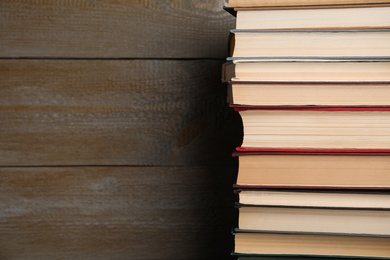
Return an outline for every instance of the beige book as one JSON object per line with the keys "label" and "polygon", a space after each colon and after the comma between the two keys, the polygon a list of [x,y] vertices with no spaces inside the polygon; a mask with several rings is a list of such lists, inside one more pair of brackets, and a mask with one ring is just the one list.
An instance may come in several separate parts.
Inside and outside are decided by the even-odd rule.
{"label": "beige book", "polygon": [[[330,188],[343,189],[390,189],[390,155],[354,154],[319,154],[283,154],[245,155],[239,156],[239,166],[236,187],[255,188],[286,188],[301,189],[305,188],[324,189]],[[378,197],[382,199],[388,197]],[[316,202],[319,200],[312,198]],[[341,201],[339,205],[343,205]],[[371,204],[375,207],[375,203]]]}
{"label": "beige book", "polygon": [[231,81],[228,86],[228,100],[230,104],[235,105],[260,106],[388,106],[390,99],[390,82],[310,82],[271,82]]}
{"label": "beige book", "polygon": [[323,191],[319,190],[309,190],[305,191],[299,190],[249,190],[245,189],[238,192],[239,200],[239,204],[243,205],[260,206],[280,206],[323,207],[346,208],[367,208],[390,209],[390,192],[379,191],[375,192],[361,191],[352,191],[348,192],[344,191],[331,191],[327,190]]}
{"label": "beige book", "polygon": [[345,148],[366,149],[386,149],[390,148],[390,111],[388,108],[371,110],[368,108],[363,108],[355,110],[345,110],[342,108],[332,108],[329,110],[310,108],[299,109],[248,109],[239,111],[243,124],[243,136],[242,147],[251,148],[259,147],[264,148],[318,148],[341,149]]}
{"label": "beige book", "polygon": [[284,256],[282,255],[315,256],[330,256],[334,258],[343,256],[348,257],[382,257],[386,258],[390,257],[390,237],[355,236],[320,235],[316,234],[288,234],[266,233],[235,233],[235,253]]}
{"label": "beige book", "polygon": [[353,5],[366,4],[375,3],[373,4],[382,3],[389,3],[389,1],[381,0],[227,0],[225,3],[226,6],[231,7],[259,7],[282,6],[301,6],[324,5]]}
{"label": "beige book", "polygon": [[245,206],[239,208],[239,217],[238,228],[242,230],[260,231],[293,232],[320,233],[328,233],[337,234],[386,236],[390,236],[390,210],[356,209],[316,208],[309,207],[305,208],[297,207],[249,207]]}
{"label": "beige book", "polygon": [[293,82],[360,82],[358,81],[373,82],[390,81],[390,64],[389,60],[379,61],[364,61],[360,60],[352,61],[329,61],[319,60],[315,61],[277,60],[236,60],[225,63],[223,67],[223,81],[255,81],[270,82],[274,81]]}
{"label": "beige book", "polygon": [[369,59],[386,58],[390,58],[390,30],[386,29],[378,30],[300,30],[283,30],[232,30],[233,36],[231,46],[233,46],[232,58],[277,58],[306,59],[308,60],[320,58],[327,59],[334,59],[339,58],[350,59],[365,58]]}
{"label": "beige book", "polygon": [[237,9],[236,20],[236,29],[336,29],[345,28],[343,29],[380,28],[390,28],[390,6],[382,5],[380,6],[374,5],[372,6],[365,6],[351,7],[351,6],[335,8],[309,8],[293,9],[289,8],[283,9],[279,8],[253,9]]}

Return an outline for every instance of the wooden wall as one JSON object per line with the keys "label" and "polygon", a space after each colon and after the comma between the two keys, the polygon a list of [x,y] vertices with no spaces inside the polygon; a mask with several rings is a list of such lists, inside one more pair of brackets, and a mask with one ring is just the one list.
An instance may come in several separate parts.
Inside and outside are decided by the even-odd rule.
{"label": "wooden wall", "polygon": [[231,157],[231,151],[241,140],[241,125],[239,117],[227,107],[225,86],[220,83],[220,71],[227,52],[228,30],[234,27],[234,18],[221,9],[223,0],[0,0],[0,259],[229,259],[234,239],[230,233],[236,221],[231,187],[237,173],[237,161]]}

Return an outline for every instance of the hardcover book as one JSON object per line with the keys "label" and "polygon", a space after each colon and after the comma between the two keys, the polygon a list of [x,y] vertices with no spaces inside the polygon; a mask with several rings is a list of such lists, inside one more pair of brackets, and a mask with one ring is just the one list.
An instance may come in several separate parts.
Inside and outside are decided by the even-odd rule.
{"label": "hardcover book", "polygon": [[297,6],[316,6],[339,5],[363,5],[372,3],[374,4],[383,3],[385,4],[390,3],[389,1],[381,0],[226,0],[224,4],[228,7],[274,7]]}
{"label": "hardcover book", "polygon": [[349,257],[354,259],[365,258],[371,258],[388,259],[390,256],[390,237],[386,236],[375,237],[373,236],[351,236],[330,234],[294,233],[282,232],[278,233],[266,232],[242,232],[236,229],[235,236],[235,248],[234,252],[243,256],[246,255],[271,257],[269,256],[280,257],[294,256],[304,260],[307,257],[320,256],[332,259],[342,257]]}
{"label": "hardcover book", "polygon": [[390,209],[390,191],[382,191],[352,190],[348,191],[344,190],[285,190],[275,189],[239,189],[235,191],[238,195],[238,205],[245,206],[258,206],[305,207],[339,208],[379,209]]}
{"label": "hardcover book", "polygon": [[385,5],[371,4],[373,5],[363,5],[355,6],[351,5],[343,6],[337,5],[324,7],[324,6],[292,8],[293,7],[279,8],[272,7],[254,8],[243,8],[235,9],[236,13],[236,29],[326,29],[362,29],[385,28],[390,28],[390,8],[389,4]]}
{"label": "hardcover book", "polygon": [[362,29],[360,30],[232,30],[233,35],[232,39],[234,47],[230,56],[237,59],[242,58],[278,58],[307,59],[307,60],[320,58],[325,59],[335,59],[340,57],[346,59],[356,59],[363,58],[367,59],[386,58],[390,58],[390,29]]}
{"label": "hardcover book", "polygon": [[290,83],[311,82],[309,83],[317,82],[321,83],[326,82],[390,82],[390,59],[367,60],[359,59],[351,61],[339,59],[337,60],[327,60],[319,59],[314,61],[290,59],[285,58],[279,59],[275,58],[265,59],[256,59],[248,58],[246,59],[235,59],[224,64],[223,69],[223,81],[241,81],[245,82],[249,81],[262,82],[283,82]]}
{"label": "hardcover book", "polygon": [[239,217],[238,228],[242,230],[259,231],[294,232],[319,233],[329,233],[345,235],[360,235],[383,236],[390,236],[390,210],[386,209],[379,209],[339,208],[305,207],[292,207],[288,206],[284,207],[276,206],[241,206],[239,209]]}
{"label": "hardcover book", "polygon": [[353,189],[390,190],[390,149],[377,150],[367,149],[363,150],[351,149],[334,150],[324,149],[265,149],[261,150],[257,148],[253,149],[238,149],[245,152],[238,152],[233,154],[239,158],[239,164],[237,180],[234,188],[257,188],[288,189],[339,189],[348,190]]}
{"label": "hardcover book", "polygon": [[250,108],[236,107],[242,119],[243,127],[243,136],[242,147],[247,148],[282,148],[341,149],[345,148],[366,149],[386,149],[390,147],[390,107],[363,107],[359,108],[353,107],[262,107]]}
{"label": "hardcover book", "polygon": [[362,107],[367,106],[375,107],[388,106],[390,98],[390,81],[376,82],[371,81],[365,82],[360,81],[358,82],[332,82],[328,81],[322,82],[293,82],[275,81],[271,82],[265,81],[239,81],[229,81],[228,86],[228,101],[230,105],[253,106],[335,106],[351,106]]}

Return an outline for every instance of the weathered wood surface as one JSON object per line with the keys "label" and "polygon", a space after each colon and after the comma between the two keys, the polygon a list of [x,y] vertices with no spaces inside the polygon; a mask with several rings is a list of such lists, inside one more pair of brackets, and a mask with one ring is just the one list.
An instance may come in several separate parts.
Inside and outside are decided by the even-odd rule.
{"label": "weathered wood surface", "polygon": [[234,27],[234,18],[222,10],[222,0],[195,0],[187,1],[165,0],[103,0],[99,1],[79,0],[0,0],[0,256],[0,260],[29,259],[138,259],[180,260],[191,259],[229,259],[233,241],[230,232],[236,221],[233,206],[232,185],[235,179],[237,162],[230,154],[242,137],[240,118],[225,105],[226,89],[220,82],[220,67],[227,52],[228,30]]}
{"label": "weathered wood surface", "polygon": [[106,58],[225,58],[227,53],[227,41],[230,29],[234,28],[234,18],[222,9],[222,1],[210,0],[185,1],[169,0],[103,0],[99,1],[79,0],[60,0],[56,1],[48,0],[0,0],[0,57],[47,57]]}
{"label": "weathered wood surface", "polygon": [[233,239],[230,233],[234,214],[233,201],[225,193],[231,189],[233,173],[226,167],[65,167],[15,167],[11,168],[1,167],[0,172],[0,259],[111,259],[192,259],[224,259],[229,255]]}
{"label": "weathered wood surface", "polygon": [[180,165],[224,163],[239,140],[232,140],[231,130],[235,129],[236,136],[239,129],[239,122],[225,102],[225,87],[219,82],[221,61],[195,61],[133,60],[129,61],[53,60],[1,60],[0,65],[0,94],[1,98],[0,115],[0,165],[12,166],[47,165]]}

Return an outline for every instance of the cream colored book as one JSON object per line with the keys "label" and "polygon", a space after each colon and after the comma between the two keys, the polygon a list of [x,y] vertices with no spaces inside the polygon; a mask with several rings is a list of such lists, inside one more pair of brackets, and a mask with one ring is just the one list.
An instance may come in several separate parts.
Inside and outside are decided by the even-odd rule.
{"label": "cream colored book", "polygon": [[[390,190],[390,151],[386,154],[371,154],[362,152],[357,154],[342,153],[326,154],[319,150],[315,150],[312,154],[286,153],[276,154],[268,153],[258,154],[248,154],[242,153],[238,156],[239,160],[238,176],[236,181],[235,188],[253,188],[272,189],[276,188],[301,189],[355,189]],[[292,200],[287,202],[282,200],[282,198],[289,199],[281,195],[273,197],[279,201],[277,205],[281,203],[305,203],[302,205],[312,206],[314,202],[326,207],[326,203],[337,204],[341,206],[353,206],[358,207],[359,203],[363,206],[372,202],[371,207],[387,207],[389,202],[386,196],[369,195],[360,201],[356,201],[357,197],[353,198],[355,202],[346,200],[351,196],[347,194],[343,196],[339,197],[333,194],[316,194],[317,198],[309,195],[305,193],[305,195],[299,194],[295,194],[302,199]],[[249,199],[254,203],[274,203],[270,194],[270,201],[264,202],[265,197],[258,194],[259,197],[254,198],[255,194],[251,194],[251,198],[246,197],[241,203],[249,203]],[[322,198],[334,199],[325,202]],[[293,199],[294,193],[290,193]],[[364,195],[359,195],[360,199]],[[340,200],[335,201],[336,198]]]}
{"label": "cream colored book", "polygon": [[358,81],[373,82],[390,81],[390,59],[382,59],[378,61],[357,60],[353,61],[333,60],[322,60],[310,61],[306,60],[266,59],[260,59],[256,60],[250,59],[244,60],[237,59],[226,63],[223,67],[223,81],[255,81],[270,82],[274,81],[295,82],[360,82]]}
{"label": "cream colored book", "polygon": [[[365,191],[350,191],[348,192],[344,190],[340,191],[318,190],[277,190],[279,189],[271,190],[250,190],[245,189],[241,190],[238,190],[239,204],[251,206],[285,206],[308,207],[353,208],[365,208],[390,209],[390,192],[380,191],[373,192]],[[259,168],[256,172],[260,172]]]}
{"label": "cream colored book", "polygon": [[390,58],[390,29],[378,29],[376,30],[283,30],[232,30],[233,35],[232,39],[233,52],[231,56],[234,58],[259,58],[302,59],[308,60],[321,58],[324,59],[335,59],[339,58],[346,59],[355,59],[364,58],[369,59]]}
{"label": "cream colored book", "polygon": [[352,5],[369,4],[386,3],[390,3],[390,1],[380,0],[227,0],[225,4],[228,7],[269,7],[292,6],[300,6],[333,5]]}
{"label": "cream colored book", "polygon": [[372,6],[365,6],[351,7],[351,6],[335,8],[309,8],[293,9],[289,8],[283,9],[279,8],[247,9],[237,9],[236,20],[236,29],[341,29],[339,28],[349,29],[390,28],[390,5],[382,5],[380,6],[374,5]]}
{"label": "cream colored book", "polygon": [[250,207],[244,206],[239,208],[239,217],[238,228],[242,230],[258,231],[289,232],[323,233],[364,235],[385,236],[390,236],[390,210],[356,209],[323,208],[303,207]]}
{"label": "cream colored book", "polygon": [[242,147],[249,148],[254,148],[258,147],[265,148],[318,148],[341,149],[345,148],[366,149],[386,149],[390,148],[390,112],[389,107],[383,108],[322,108],[305,107],[301,108],[254,109],[238,109],[243,123],[243,136]]}
{"label": "cream colored book", "polygon": [[349,236],[309,234],[266,233],[249,233],[237,232],[235,235],[235,254],[249,254],[281,256],[301,256],[302,259],[307,256],[328,256],[328,259],[334,259],[338,257],[351,257],[351,259],[356,259],[356,257],[381,257],[387,260],[390,256],[390,237],[356,236]]}
{"label": "cream colored book", "polygon": [[228,85],[229,103],[233,105],[260,106],[388,106],[390,99],[390,81],[386,82],[282,82],[230,81]]}

